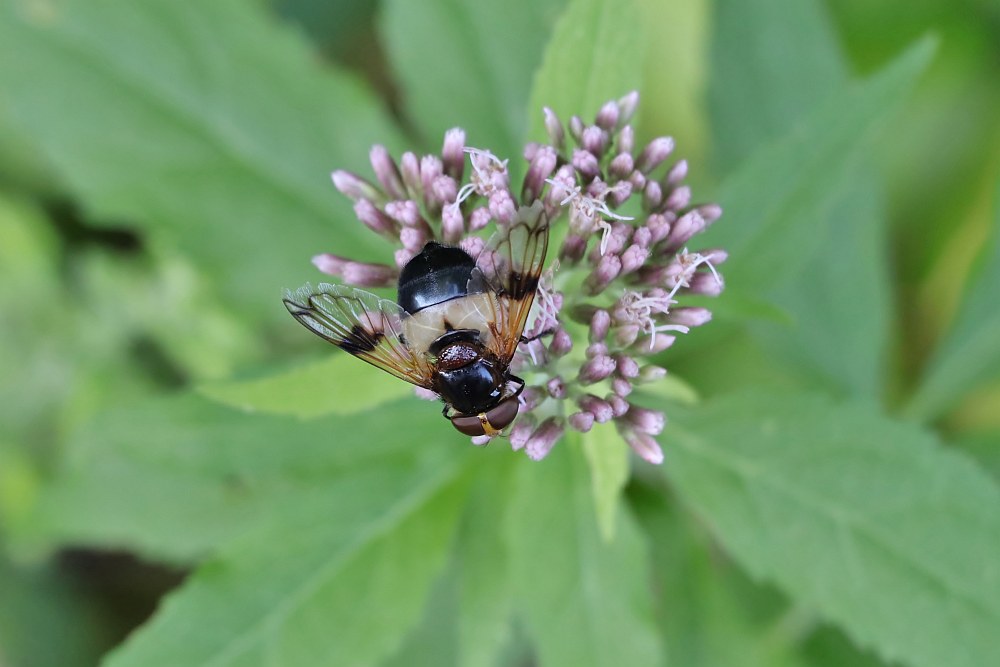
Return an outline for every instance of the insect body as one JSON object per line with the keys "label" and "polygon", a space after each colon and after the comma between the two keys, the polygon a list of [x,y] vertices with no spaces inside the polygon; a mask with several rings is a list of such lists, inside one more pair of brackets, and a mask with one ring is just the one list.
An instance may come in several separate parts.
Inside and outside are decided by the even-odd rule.
{"label": "insect body", "polygon": [[460,248],[429,242],[400,272],[396,304],[362,290],[327,284],[287,292],[284,301],[290,313],[306,327],[342,349],[406,381],[437,393],[445,403],[444,414],[460,432],[470,435],[496,435],[516,418],[523,382],[509,371],[532,304],[547,249],[548,223],[540,202],[520,209],[513,224],[497,233],[476,260]]}

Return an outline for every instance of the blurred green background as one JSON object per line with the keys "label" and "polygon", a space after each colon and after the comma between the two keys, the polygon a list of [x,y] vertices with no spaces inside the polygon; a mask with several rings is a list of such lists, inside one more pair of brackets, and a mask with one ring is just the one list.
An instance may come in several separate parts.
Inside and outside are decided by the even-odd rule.
{"label": "blurred green background", "polygon": [[[279,289],[318,279],[308,257],[326,250],[370,260],[386,256],[388,245],[368,236],[328,178],[335,167],[365,173],[370,144],[434,152],[445,128],[463,125],[471,142],[517,161],[548,93],[535,77],[570,2],[519,0],[508,5],[440,0],[101,3],[22,0],[0,11],[0,667],[91,665],[149,618],[168,592],[189,581],[193,594],[166,611],[158,630],[116,654],[111,664],[570,664],[573,625],[548,624],[543,602],[507,600],[491,569],[505,504],[531,517],[534,506],[510,488],[535,489],[539,505],[562,502],[546,468],[493,447],[484,463],[425,493],[434,510],[411,529],[424,551],[394,532],[383,538],[416,557],[368,574],[346,571],[337,595],[353,604],[289,622],[299,630],[242,653],[201,661],[173,646],[190,638],[195,647],[238,629],[207,623],[254,597],[236,583],[256,572],[275,588],[321,566],[293,555],[334,551],[354,518],[347,497],[370,484],[389,498],[451,468],[443,452],[465,451],[428,406],[370,378],[371,368],[334,359],[286,315]],[[921,442],[957,453],[986,489],[1000,477],[1000,229],[1000,4],[990,0],[638,1],[630,3],[575,2],[594,11],[576,48],[600,53],[609,34],[631,29],[635,53],[609,54],[631,67],[621,86],[575,97],[587,119],[600,101],[640,86],[640,138],[671,134],[689,163],[696,200],[722,202],[727,212],[713,241],[730,249],[732,269],[713,324],[664,356],[664,364],[704,399],[747,388],[809,394],[862,404]],[[778,556],[761,567],[729,532],[696,477],[668,456],[668,478],[639,466],[625,491],[622,549],[602,556],[611,568],[641,550],[656,574],[606,582],[629,599],[597,606],[621,618],[620,638],[636,631],[614,604],[626,605],[660,646],[617,664],[756,665],[1000,664],[977,639],[968,654],[935,663],[931,648],[909,653],[893,629],[866,631],[824,593],[782,579]],[[956,522],[956,533],[979,526],[983,554],[998,543],[996,495],[979,503],[987,519]],[[337,621],[360,637],[339,658],[315,653],[324,629]],[[461,516],[457,550],[483,558],[456,570],[442,537]],[[587,85],[587,70],[546,73],[570,92]],[[275,414],[256,421],[202,397],[213,396]],[[874,608],[885,591],[889,616],[895,583],[887,578],[871,588]],[[383,642],[365,635],[370,617],[397,631]],[[962,502],[942,494],[940,517],[965,516]],[[354,553],[361,569],[382,562],[375,545]],[[252,380],[287,372],[285,383],[255,391]],[[963,640],[977,632],[956,620],[943,631]],[[945,577],[943,600],[973,584]],[[936,640],[917,610],[912,631]],[[365,398],[397,401],[365,415]],[[563,563],[554,552],[538,554],[538,567]],[[981,611],[984,624],[1000,619],[996,604]],[[449,447],[412,453],[439,436]],[[350,407],[341,386],[364,388]],[[531,570],[514,555],[511,577]],[[219,615],[188,616],[187,603]],[[277,546],[271,524],[288,528]],[[385,441],[371,447],[349,432]]]}

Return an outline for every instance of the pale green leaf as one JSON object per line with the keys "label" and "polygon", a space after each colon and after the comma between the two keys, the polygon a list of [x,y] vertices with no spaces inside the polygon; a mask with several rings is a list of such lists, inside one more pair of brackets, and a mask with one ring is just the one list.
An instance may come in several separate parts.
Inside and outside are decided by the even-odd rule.
{"label": "pale green leaf", "polygon": [[652,622],[652,595],[647,582],[649,564],[645,546],[630,516],[621,511],[616,520],[617,528],[613,542],[602,541],[594,515],[590,479],[582,453],[576,448],[559,446],[540,464],[521,466],[504,527],[511,554],[517,603],[542,667],[572,665],[580,667],[661,665],[662,647]]}
{"label": "pale green leaf", "polygon": [[250,412],[290,415],[302,418],[312,418],[329,414],[344,415],[364,411],[413,394],[412,386],[390,375],[365,365],[352,355],[338,351],[323,359],[277,374],[256,379],[219,381],[201,385],[198,389],[199,393],[223,404]]}
{"label": "pale green leaf", "polygon": [[997,288],[1000,284],[1000,187],[994,200],[996,209],[991,242],[979,274],[969,289],[952,329],[931,360],[918,389],[905,410],[906,416],[923,421],[931,420],[942,415],[964,397],[990,380],[1000,377],[1000,309],[997,305]]}
{"label": "pale green leaf", "polygon": [[[169,597],[152,621],[104,661],[108,667],[267,665],[372,665],[389,656],[418,621],[431,585],[444,566],[465,488],[459,473],[461,456],[434,465],[415,465],[397,480],[350,479],[328,488],[317,487],[293,507],[269,509],[256,529],[225,546],[217,559],[203,565],[181,589]],[[441,445],[430,444],[441,454],[445,452]]]}
{"label": "pale green leaf", "polygon": [[645,50],[638,125],[639,137],[674,136],[679,152],[683,154],[696,172],[705,166],[709,129],[708,119],[705,110],[705,90],[709,76],[709,44],[713,10],[717,9],[710,0],[687,0],[683,2],[664,2],[660,0],[638,0]]}
{"label": "pale green leaf", "polygon": [[640,87],[644,49],[639,11],[632,0],[570,0],[565,11],[558,21],[552,37],[545,50],[542,64],[534,78],[528,111],[532,139],[539,140],[545,138],[543,107],[551,107],[564,123],[573,115],[579,115],[589,122],[603,104]]}
{"label": "pale green leaf", "polygon": [[307,502],[318,487],[331,493],[353,494],[357,483],[392,487],[413,467],[429,456],[447,460],[448,452],[462,455],[462,439],[441,419],[436,409],[414,398],[347,417],[319,419],[303,422],[295,418],[245,414],[191,395],[153,400],[104,413],[68,441],[66,461],[39,498],[37,507],[16,525],[19,542],[64,542],[137,551],[158,559],[193,560],[254,527],[276,506],[288,509]]}
{"label": "pale green leaf", "polygon": [[[527,121],[525,113],[533,75],[542,57],[542,52],[564,0],[517,0],[501,3],[484,0],[430,0],[417,3],[406,0],[391,0],[384,5],[381,25],[388,54],[401,79],[405,105],[432,147],[439,146],[445,130],[458,126],[466,130],[469,145],[488,148],[497,155],[517,161],[521,153]],[[542,114],[539,108],[531,111],[535,115]]]}
{"label": "pale green leaf", "polygon": [[510,640],[513,596],[509,557],[501,528],[508,513],[508,499],[512,497],[512,485],[515,468],[526,464],[504,452],[501,458],[494,457],[477,472],[456,541],[456,563],[459,586],[458,635],[458,664],[464,667],[493,667],[502,648]]}
{"label": "pale green leaf", "polygon": [[201,270],[216,278],[225,299],[262,319],[281,320],[280,287],[299,285],[314,273],[308,257],[333,246],[342,254],[380,250],[386,246],[353,219],[349,202],[330,185],[329,172],[337,167],[364,169],[370,143],[398,144],[398,136],[375,100],[352,77],[327,67],[325,71],[297,34],[278,26],[257,3],[223,0],[207,3],[180,3],[169,0],[140,0],[126,3],[54,2],[6,2],[0,12],[0,85],[7,93],[11,116],[41,148],[96,221],[134,224],[156,241],[181,249]]}
{"label": "pale green leaf", "polygon": [[930,435],[911,425],[892,422],[866,407],[838,404],[806,394],[770,395],[759,391],[718,400],[690,413],[673,410],[673,438],[663,467],[684,500],[708,525],[729,553],[754,575],[775,582],[791,596],[840,626],[860,645],[870,647],[884,657],[918,666],[978,666],[1000,662],[1000,573],[995,564],[1000,549],[1000,490],[984,472],[956,453],[941,448]]}
{"label": "pale green leaf", "polygon": [[779,284],[807,263],[825,236],[817,228],[817,220],[824,220],[844,181],[870,146],[873,133],[888,120],[889,114],[907,94],[930,59],[935,46],[931,40],[923,40],[876,75],[831,92],[823,103],[780,139],[762,146],[725,182],[718,198],[726,211],[725,217],[708,230],[700,244],[725,247],[730,257],[725,266],[726,281],[746,291],[765,289]]}
{"label": "pale green leaf", "polygon": [[592,499],[601,536],[606,541],[612,541],[615,533],[615,522],[619,513],[621,493],[629,477],[629,449],[615,429],[608,425],[594,428],[576,438],[569,438],[574,441],[579,440],[590,470]]}

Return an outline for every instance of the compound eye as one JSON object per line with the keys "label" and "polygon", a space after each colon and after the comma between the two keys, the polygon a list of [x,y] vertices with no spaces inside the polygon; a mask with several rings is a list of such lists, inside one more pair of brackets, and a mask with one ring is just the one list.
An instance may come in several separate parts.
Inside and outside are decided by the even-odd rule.
{"label": "compound eye", "polygon": [[491,426],[498,431],[502,430],[514,420],[518,413],[520,404],[517,396],[510,396],[488,411],[487,410],[486,416]]}
{"label": "compound eye", "polygon": [[478,415],[461,415],[450,418],[455,428],[462,433],[471,437],[477,436],[481,436],[485,434],[484,428]]}

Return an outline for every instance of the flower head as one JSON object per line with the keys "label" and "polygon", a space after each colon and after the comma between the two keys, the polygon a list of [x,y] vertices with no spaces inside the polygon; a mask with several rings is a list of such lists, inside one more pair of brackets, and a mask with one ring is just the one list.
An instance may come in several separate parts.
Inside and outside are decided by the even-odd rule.
{"label": "flower head", "polygon": [[[511,188],[508,162],[487,150],[465,146],[465,132],[456,128],[446,132],[440,156],[404,153],[397,164],[384,147],[374,146],[370,157],[377,184],[343,170],[332,173],[335,186],[354,201],[357,218],[374,232],[398,242],[392,263],[358,262],[332,254],[317,255],[312,261],[320,270],[361,288],[393,286],[401,270],[429,240],[459,246],[475,258],[485,247],[483,230],[512,225],[520,208],[540,201],[553,228],[566,226],[537,287],[532,312],[511,365],[514,373],[525,380],[518,417],[508,433],[511,446],[534,459],[544,458],[568,428],[583,432],[596,428],[616,428],[626,443],[645,460],[659,464],[664,456],[655,438],[664,430],[665,414],[633,404],[629,398],[635,388],[661,380],[667,371],[651,359],[673,344],[677,336],[712,319],[707,308],[682,306],[686,295],[716,296],[724,285],[718,268],[727,255],[720,249],[691,249],[696,236],[722,215],[716,204],[692,205],[690,188],[683,184],[688,168],[686,160],[669,161],[675,146],[671,137],[659,137],[637,151],[631,121],[639,101],[637,92],[603,105],[590,125],[574,115],[565,126],[551,109],[543,109],[549,143],[526,145],[527,170],[518,194]],[[484,445],[490,438],[481,435],[472,442]],[[466,156],[472,168],[464,182]],[[420,396],[434,398],[434,393],[419,389]]]}

